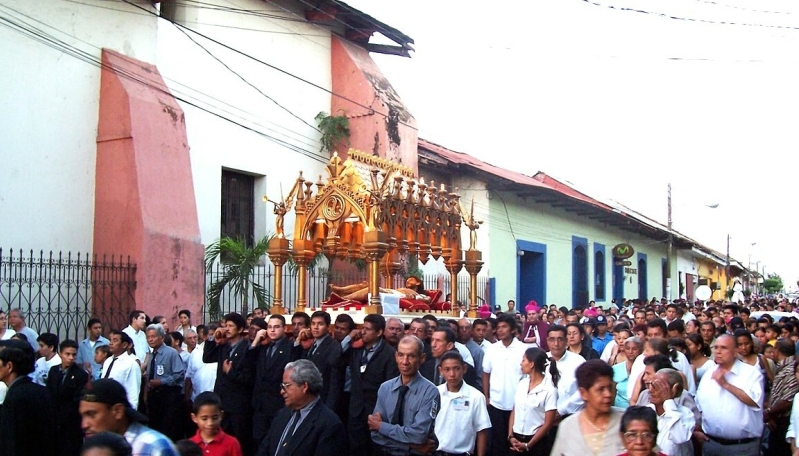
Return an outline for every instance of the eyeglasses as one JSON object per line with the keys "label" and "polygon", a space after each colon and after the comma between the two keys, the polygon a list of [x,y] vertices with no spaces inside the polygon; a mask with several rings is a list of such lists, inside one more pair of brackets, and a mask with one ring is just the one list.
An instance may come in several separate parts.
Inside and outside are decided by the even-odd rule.
{"label": "eyeglasses", "polygon": [[281,387],[283,390],[287,390],[290,385],[294,385],[296,383],[290,382],[286,382],[288,383],[281,383]]}
{"label": "eyeglasses", "polygon": [[629,442],[633,442],[641,438],[646,442],[651,442],[655,440],[655,434],[650,432],[639,432],[641,433],[633,432],[625,432],[623,435],[624,439]]}

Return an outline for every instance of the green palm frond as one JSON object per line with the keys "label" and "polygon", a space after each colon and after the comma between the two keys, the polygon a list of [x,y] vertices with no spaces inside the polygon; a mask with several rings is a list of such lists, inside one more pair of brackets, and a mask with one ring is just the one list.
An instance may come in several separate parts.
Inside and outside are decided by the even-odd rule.
{"label": "green palm frond", "polygon": [[252,247],[248,247],[243,240],[224,237],[210,244],[205,251],[205,263],[206,271],[211,272],[217,260],[221,262],[221,273],[209,286],[207,295],[208,311],[212,318],[218,318],[220,313],[220,304],[221,296],[226,287],[242,298],[242,314],[246,315],[249,310],[248,304],[252,292],[259,307],[263,307],[269,304],[269,297],[265,288],[258,284],[254,279],[262,257],[265,253],[272,235],[268,234]]}

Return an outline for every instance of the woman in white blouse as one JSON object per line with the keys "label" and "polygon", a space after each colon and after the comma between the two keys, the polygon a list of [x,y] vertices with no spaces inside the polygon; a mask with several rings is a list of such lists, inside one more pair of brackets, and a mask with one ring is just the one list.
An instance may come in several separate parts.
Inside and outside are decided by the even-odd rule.
{"label": "woman in white blouse", "polygon": [[[551,439],[546,436],[554,423],[557,406],[557,383],[560,377],[557,364],[549,359],[544,351],[538,348],[529,348],[525,353],[521,363],[521,369],[525,376],[518,385],[514,399],[514,407],[511,413],[509,423],[509,441],[512,452],[528,455],[549,455],[552,444]],[[549,375],[547,375],[546,368],[548,361],[550,365]]]}

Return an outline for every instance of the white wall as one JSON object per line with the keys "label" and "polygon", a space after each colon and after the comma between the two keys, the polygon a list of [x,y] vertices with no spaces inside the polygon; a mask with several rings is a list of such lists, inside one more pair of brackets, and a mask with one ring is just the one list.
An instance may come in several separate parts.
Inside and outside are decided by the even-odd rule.
{"label": "white wall", "polygon": [[0,16],[39,29],[50,37],[64,42],[65,47],[87,53],[94,62],[87,63],[6,27],[0,27],[0,54],[4,63],[0,75],[0,160],[3,164],[0,171],[0,247],[91,252],[93,239],[95,159],[98,118],[101,46],[147,61],[154,61],[156,19],[136,14],[134,8],[121,2],[110,3],[102,0],[83,0],[88,5],[54,0],[4,0],[0,8]]}
{"label": "white wall", "polygon": [[[289,111],[311,125],[316,125],[313,119],[318,112],[330,110],[330,94],[195,35],[190,36],[201,45],[193,42],[173,25],[162,20],[159,29],[158,66],[175,96],[186,96],[206,108],[270,136],[289,143],[326,162],[328,154],[319,152],[320,133],[285,111]],[[284,194],[288,194],[301,169],[306,179],[315,182],[323,171],[324,163],[275,143],[262,135],[248,130],[185,103],[180,103],[185,111],[202,242],[207,245],[220,236],[221,170],[225,168],[265,177],[256,181],[256,239],[275,229],[271,203],[267,205],[260,200],[263,195],[279,200],[281,183]],[[308,24],[202,9],[197,9],[186,14],[188,27],[253,57],[326,88],[331,89],[330,31]],[[256,0],[224,1],[227,6],[297,18],[274,4]],[[287,216],[285,225],[288,236],[293,229],[293,217]],[[192,91],[179,84],[188,82]],[[282,109],[268,96],[287,109]]]}
{"label": "white wall", "polygon": [[[5,56],[0,78],[0,137],[3,143],[0,153],[4,165],[0,170],[0,231],[1,247],[14,247],[92,251],[96,138],[98,121],[101,48],[108,48],[158,66],[173,95],[305,150],[307,154],[326,160],[326,154],[319,154],[319,133],[246,84],[168,22],[122,2],[83,0],[83,4],[53,0],[5,0],[0,8],[1,16],[26,22],[92,56],[94,63],[87,63],[0,26],[0,55]],[[264,193],[274,200],[279,197],[281,183],[286,194],[301,170],[315,183],[325,164],[181,101],[185,114],[202,240],[206,245],[219,237],[222,167],[265,177],[256,181],[256,238],[274,230],[274,214],[260,199]],[[186,15],[186,25],[243,52],[330,90],[331,86],[330,30],[308,24],[243,14],[231,14],[203,7]],[[271,98],[309,124],[315,126],[314,115],[329,110],[331,94],[197,37],[191,36],[222,61]],[[217,3],[241,9],[258,10],[295,19],[303,16],[284,11],[296,2],[269,3],[257,0],[236,0]],[[151,2],[141,0],[139,6],[156,13]],[[287,232],[293,228],[293,220],[286,219]]]}

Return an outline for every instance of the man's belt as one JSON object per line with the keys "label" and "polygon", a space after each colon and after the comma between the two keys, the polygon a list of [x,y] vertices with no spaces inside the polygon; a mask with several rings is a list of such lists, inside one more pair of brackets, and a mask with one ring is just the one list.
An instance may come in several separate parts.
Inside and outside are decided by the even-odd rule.
{"label": "man's belt", "polygon": [[717,437],[711,435],[705,434],[708,438],[722,445],[728,446],[729,445],[738,445],[751,443],[756,441],[760,439],[756,437],[737,439],[728,439]]}

